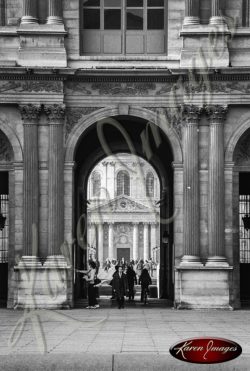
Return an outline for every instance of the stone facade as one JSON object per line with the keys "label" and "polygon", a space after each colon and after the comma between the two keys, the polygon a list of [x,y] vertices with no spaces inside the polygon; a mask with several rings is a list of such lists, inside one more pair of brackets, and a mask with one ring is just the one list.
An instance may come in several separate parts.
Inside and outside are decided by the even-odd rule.
{"label": "stone facade", "polygon": [[[250,172],[249,145],[250,111],[249,106],[250,85],[249,46],[249,14],[245,15],[242,0],[224,2],[211,0],[205,17],[202,2],[165,0],[165,40],[167,51],[163,54],[85,55],[80,46],[85,33],[82,29],[80,1],[25,1],[10,0],[0,4],[0,177],[8,173],[9,221],[8,288],[7,307],[72,307],[81,290],[74,268],[85,268],[87,243],[87,179],[96,164],[113,153],[135,153],[150,163],[157,173],[160,181],[159,214],[159,239],[161,259],[160,282],[164,296],[171,300],[176,308],[239,308],[241,304],[241,292],[244,278],[241,274],[240,240],[239,195],[243,187],[240,180],[241,174]],[[167,230],[170,236],[167,246],[161,238]],[[137,228],[131,225],[130,239],[137,236]]]}

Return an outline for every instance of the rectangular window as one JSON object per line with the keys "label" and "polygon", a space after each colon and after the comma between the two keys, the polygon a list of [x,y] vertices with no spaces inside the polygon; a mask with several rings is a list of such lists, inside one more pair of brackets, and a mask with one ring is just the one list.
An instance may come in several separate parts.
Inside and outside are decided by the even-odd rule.
{"label": "rectangular window", "polygon": [[83,55],[103,55],[107,54],[116,55],[136,55],[140,54],[149,55],[158,55],[166,53],[166,8],[167,0],[82,0],[81,19],[81,51]]}

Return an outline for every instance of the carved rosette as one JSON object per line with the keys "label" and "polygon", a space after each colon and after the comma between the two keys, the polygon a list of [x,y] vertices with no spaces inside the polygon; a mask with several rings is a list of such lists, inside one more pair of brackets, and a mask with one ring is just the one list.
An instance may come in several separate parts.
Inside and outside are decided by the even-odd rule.
{"label": "carved rosette", "polygon": [[63,104],[55,104],[51,105],[46,105],[44,108],[45,111],[48,117],[49,122],[54,123],[62,122],[64,120],[65,116],[65,105]]}
{"label": "carved rosette", "polygon": [[28,104],[26,105],[20,105],[19,108],[22,118],[25,124],[26,123],[36,122],[38,120],[39,114],[41,110],[41,106],[39,105]]}
{"label": "carved rosette", "polygon": [[202,112],[202,108],[194,105],[184,105],[183,108],[183,115],[184,123],[187,124],[198,124],[199,119]]}
{"label": "carved rosette", "polygon": [[205,111],[211,124],[222,124],[226,119],[226,115],[228,110],[227,107],[216,105],[212,106],[209,106],[205,107]]}

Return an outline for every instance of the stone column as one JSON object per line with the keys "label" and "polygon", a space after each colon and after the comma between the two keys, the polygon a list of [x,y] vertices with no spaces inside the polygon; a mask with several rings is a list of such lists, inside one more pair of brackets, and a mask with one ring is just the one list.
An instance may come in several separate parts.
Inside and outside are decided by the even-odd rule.
{"label": "stone column", "polygon": [[47,113],[49,122],[49,142],[48,165],[48,220],[48,249],[49,255],[60,255],[60,248],[64,240],[64,202],[63,204],[64,196],[64,149],[63,130],[65,114],[65,106],[56,104],[49,106],[45,106],[45,112]]}
{"label": "stone column", "polygon": [[5,0],[0,0],[0,26],[5,26]]}
{"label": "stone column", "polygon": [[224,19],[225,18],[221,16],[220,1],[221,0],[212,0],[211,3],[211,15],[209,23],[213,25],[222,25],[225,23]]}
{"label": "stone column", "polygon": [[144,251],[144,261],[149,259],[149,224],[147,223],[143,223],[144,225],[144,237],[143,241]]}
{"label": "stone column", "polygon": [[206,108],[207,114],[209,115],[210,127],[209,156],[209,174],[208,197],[208,222],[209,244],[209,257],[206,265],[217,265],[229,266],[224,255],[225,253],[225,192],[224,169],[224,125],[223,125],[226,115],[227,110],[225,107],[217,106],[211,106]]}
{"label": "stone column", "polygon": [[48,13],[47,24],[59,25],[63,24],[62,13],[62,0],[49,0]]}
{"label": "stone column", "polygon": [[27,256],[32,255],[36,256],[38,253],[38,242],[34,243],[37,239],[38,234],[39,214],[39,173],[38,150],[38,118],[40,110],[40,106],[30,105],[22,105],[19,107],[22,115],[24,130],[24,178],[23,185],[24,203],[23,224],[24,228],[23,233],[23,255]]}
{"label": "stone column", "polygon": [[185,16],[183,25],[186,26],[199,25],[200,23],[199,17],[197,16],[199,7],[199,2],[196,0],[185,0]]}
{"label": "stone column", "polygon": [[156,223],[151,223],[151,248],[150,257],[153,258],[153,248],[157,247],[156,246],[156,240],[157,242],[156,233]]}
{"label": "stone column", "polygon": [[33,24],[38,23],[37,14],[37,0],[23,0],[23,14],[21,20],[21,24]]}
{"label": "stone column", "polygon": [[183,175],[183,201],[184,211],[183,215],[184,233],[183,239],[184,255],[180,264],[201,265],[199,249],[199,225],[200,221],[199,216],[199,165],[198,142],[198,123],[201,110],[199,107],[193,106],[189,106],[185,106],[183,111],[185,122],[182,133],[183,143],[184,168]]}
{"label": "stone column", "polygon": [[108,258],[111,259],[115,258],[114,249],[114,223],[109,223],[109,236],[108,240],[109,244],[108,251]]}
{"label": "stone column", "polygon": [[98,225],[98,259],[100,263],[100,264],[101,269],[103,266],[103,262],[104,258],[103,253],[104,246],[103,237],[103,225],[104,224],[100,223]]}
{"label": "stone column", "polygon": [[139,224],[140,223],[137,222],[133,223],[133,260],[135,260],[139,258],[139,251],[138,238],[138,234]]}

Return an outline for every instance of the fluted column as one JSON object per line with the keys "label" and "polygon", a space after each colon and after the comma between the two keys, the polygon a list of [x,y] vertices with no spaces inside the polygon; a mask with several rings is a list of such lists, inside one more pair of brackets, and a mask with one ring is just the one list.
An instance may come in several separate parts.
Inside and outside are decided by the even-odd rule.
{"label": "fluted column", "polygon": [[139,223],[135,222],[134,224],[133,222],[133,260],[135,260],[139,258],[139,250],[138,239],[138,235]]}
{"label": "fluted column", "polygon": [[49,0],[48,13],[47,24],[53,24],[58,25],[63,24],[62,13],[62,0]]}
{"label": "fluted column", "polygon": [[114,249],[114,223],[109,223],[109,235],[108,242],[109,240],[108,254],[108,258],[111,259],[115,258]]}
{"label": "fluted column", "polygon": [[100,263],[101,268],[103,265],[104,258],[103,255],[103,225],[104,224],[100,223],[98,225],[98,259]]}
{"label": "fluted column", "polygon": [[152,259],[153,255],[153,248],[157,247],[156,244],[157,239],[156,238],[156,223],[151,223],[151,249],[150,256]]}
{"label": "fluted column", "polygon": [[199,167],[198,138],[198,123],[201,110],[199,107],[193,106],[188,106],[184,107],[185,124],[183,128],[183,153],[184,159],[183,182],[183,197],[184,213],[183,217],[184,233],[183,241],[184,253],[181,264],[201,265],[200,259],[199,242],[199,225],[200,221],[199,216]]}
{"label": "fluted column", "polygon": [[149,225],[148,223],[144,223],[144,237],[143,242],[144,240],[143,244],[144,248],[144,261],[149,259]]}
{"label": "fluted column", "polygon": [[33,24],[38,22],[37,15],[37,0],[23,0],[23,14],[21,20],[21,24]]}
{"label": "fluted column", "polygon": [[40,106],[33,105],[29,104],[30,105],[22,105],[19,107],[23,119],[24,135],[24,181],[23,185],[24,203],[23,224],[24,228],[23,233],[23,247],[24,245],[23,255],[27,256],[30,255],[37,255],[38,242],[34,243],[35,239],[37,241],[39,218],[39,174],[38,151],[38,118],[40,110]]}
{"label": "fluted column", "polygon": [[221,0],[212,0],[211,3],[211,17],[209,23],[213,25],[221,25],[225,23],[224,19],[225,18],[221,16],[220,1]]}
{"label": "fluted column", "polygon": [[209,156],[209,169],[208,202],[208,223],[209,245],[209,257],[206,265],[228,265],[225,256],[225,192],[224,169],[224,122],[227,110],[225,107],[217,106],[206,107],[207,114],[209,115],[210,127]]}
{"label": "fluted column", "polygon": [[200,24],[200,20],[197,14],[198,14],[199,5],[199,1],[195,0],[185,0],[185,16],[183,25],[186,26],[198,25]]}
{"label": "fluted column", "polygon": [[63,129],[65,114],[65,105],[57,105],[55,104],[50,106],[45,106],[45,112],[47,113],[49,122],[49,142],[48,165],[48,209],[48,249],[49,255],[60,255],[60,248],[64,240],[64,210],[63,206],[64,192],[64,157],[63,134]]}

